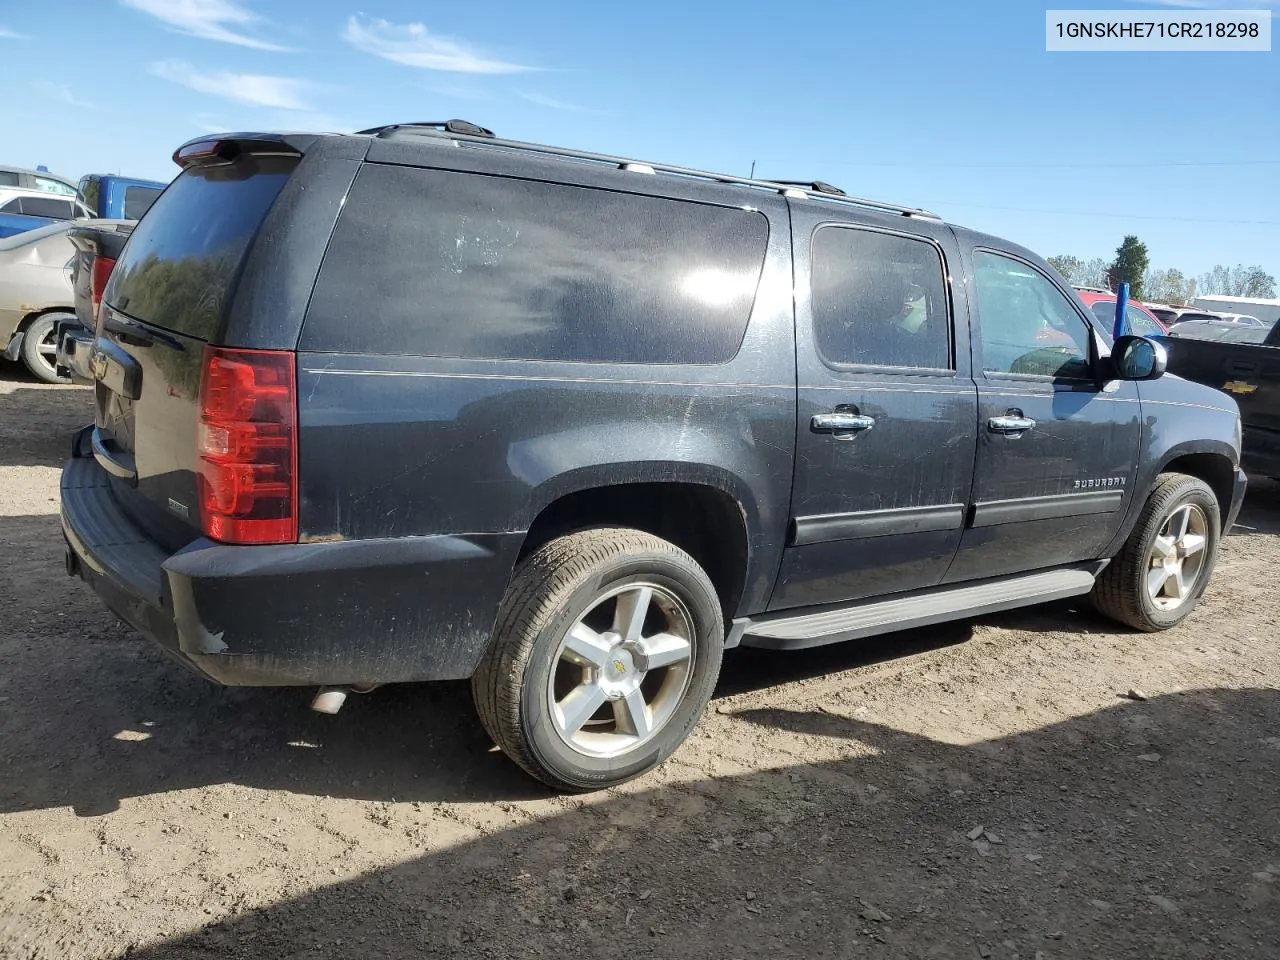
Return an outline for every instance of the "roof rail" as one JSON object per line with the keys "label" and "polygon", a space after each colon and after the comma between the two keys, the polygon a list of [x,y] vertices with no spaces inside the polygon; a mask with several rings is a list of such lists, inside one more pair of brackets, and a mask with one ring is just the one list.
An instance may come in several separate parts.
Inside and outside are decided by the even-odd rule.
{"label": "roof rail", "polygon": [[534,143],[497,138],[491,131],[466,121],[452,120],[447,122],[394,124],[362,130],[359,134],[387,138],[395,135],[436,137],[447,136],[481,145],[509,148],[547,156],[609,164],[621,170],[646,174],[659,173],[767,190],[792,198],[807,198],[846,203],[869,209],[900,215],[940,220],[939,216],[927,210],[847,195],[839,189],[821,181],[805,181],[799,184],[793,182],[755,179],[668,164],[642,161],[611,155]]}
{"label": "roof rail", "polygon": [[802,180],[778,180],[774,182],[788,186],[801,187],[807,191],[835,196],[848,196],[845,191],[827,182],[819,180],[806,181]]}
{"label": "roof rail", "polygon": [[491,139],[496,138],[493,131],[465,120],[452,119],[447,121],[424,121],[390,124],[358,131],[359,135],[371,135],[383,138],[390,134],[402,129],[412,132],[435,132]]}

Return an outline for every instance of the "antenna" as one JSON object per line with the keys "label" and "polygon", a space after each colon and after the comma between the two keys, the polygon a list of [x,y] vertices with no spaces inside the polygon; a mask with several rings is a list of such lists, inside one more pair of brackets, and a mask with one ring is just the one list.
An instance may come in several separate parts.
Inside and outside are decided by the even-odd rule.
{"label": "antenna", "polygon": [[750,174],[749,175],[749,179],[754,179],[754,174],[756,163],[757,162],[753,160],[751,164]]}

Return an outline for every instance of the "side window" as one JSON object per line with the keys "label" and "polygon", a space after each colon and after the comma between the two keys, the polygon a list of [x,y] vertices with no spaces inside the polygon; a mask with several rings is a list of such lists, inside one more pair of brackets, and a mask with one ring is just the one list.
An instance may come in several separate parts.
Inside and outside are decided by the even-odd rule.
{"label": "side window", "polygon": [[52,196],[44,197],[26,196],[22,198],[22,213],[29,215],[48,218],[65,219],[73,219],[75,212],[73,201]]}
{"label": "side window", "polygon": [[34,178],[36,189],[48,192],[61,195],[75,196],[76,190],[68,185],[61,182],[48,178],[37,176]]}
{"label": "side window", "polygon": [[10,200],[0,207],[0,212],[14,214],[21,214],[21,204],[22,198],[18,197]]}
{"label": "side window", "polygon": [[819,354],[829,366],[858,365],[951,369],[950,330],[943,265],[939,251],[927,241],[860,229],[828,226],[817,230],[811,246],[811,302],[815,340]]}
{"label": "side window", "polygon": [[727,362],[737,353],[747,326],[766,253],[769,223],[756,211],[557,184],[367,163],[356,179],[325,256],[301,338],[301,349],[318,351],[587,362],[713,364]]}
{"label": "side window", "polygon": [[16,187],[20,185],[19,174],[14,171],[0,171],[0,186]]}
{"label": "side window", "polygon": [[1091,373],[1089,339],[1090,330],[1058,288],[1031,266],[1010,257],[978,250],[974,255],[974,281],[981,337],[982,367],[985,373],[1033,375],[1065,379],[1088,379]]}
{"label": "side window", "polygon": [[131,186],[126,188],[124,196],[124,219],[137,220],[143,216],[160,194],[161,190],[154,188]]}

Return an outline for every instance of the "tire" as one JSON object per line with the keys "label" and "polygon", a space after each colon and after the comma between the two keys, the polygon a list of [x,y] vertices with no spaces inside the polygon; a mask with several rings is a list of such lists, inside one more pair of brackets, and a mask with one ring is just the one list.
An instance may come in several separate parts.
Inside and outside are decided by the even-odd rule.
{"label": "tire", "polygon": [[23,336],[21,348],[21,357],[25,366],[38,379],[47,383],[70,383],[70,378],[57,376],[56,367],[56,322],[69,315],[65,314],[46,314],[36,318],[27,328]]}
{"label": "tire", "polygon": [[[1218,501],[1209,486],[1198,478],[1178,473],[1164,473],[1158,478],[1136,524],[1123,548],[1099,576],[1090,596],[1095,607],[1106,616],[1137,630],[1153,632],[1171,628],[1189,615],[1211,578],[1219,546],[1221,523]],[[1169,535],[1177,533],[1176,515],[1189,517],[1188,534],[1203,539],[1200,548],[1161,562],[1171,546],[1193,547],[1192,540],[1176,541]],[[1168,575],[1174,565],[1180,571],[1177,578]]]}
{"label": "tire", "polygon": [[[491,645],[472,678],[472,693],[483,726],[504,753],[535,778],[560,791],[583,792],[609,787],[639,776],[662,762],[684,741],[701,716],[717,681],[723,652],[723,617],[716,591],[702,568],[685,551],[651,534],[628,528],[599,528],[564,535],[539,548],[519,564],[501,604]],[[635,617],[643,599],[648,614]]]}

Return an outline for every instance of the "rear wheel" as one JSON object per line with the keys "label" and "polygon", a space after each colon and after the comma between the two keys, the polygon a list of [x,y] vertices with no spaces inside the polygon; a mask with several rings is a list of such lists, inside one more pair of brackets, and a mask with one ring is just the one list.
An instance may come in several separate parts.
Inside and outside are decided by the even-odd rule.
{"label": "rear wheel", "polygon": [[1121,552],[1100,575],[1091,595],[1095,606],[1104,614],[1138,630],[1155,631],[1171,628],[1188,616],[1206,587],[1215,564],[1221,524],[1219,506],[1214,493],[1203,480],[1184,474],[1172,473],[1160,475],[1134,529]]}
{"label": "rear wheel", "polygon": [[558,790],[583,791],[607,787],[638,776],[661,762],[681,744],[698,721],[715,685],[723,649],[723,619],[717,595],[705,573],[686,552],[651,534],[619,527],[579,532],[558,538],[535,551],[519,565],[501,606],[491,646],[471,682],[481,722],[501,749],[529,773]]}
{"label": "rear wheel", "polygon": [[70,382],[69,378],[59,376],[56,369],[56,322],[70,315],[62,314],[45,314],[35,319],[27,328],[23,336],[21,354],[25,366],[37,378],[48,383],[63,383]]}

